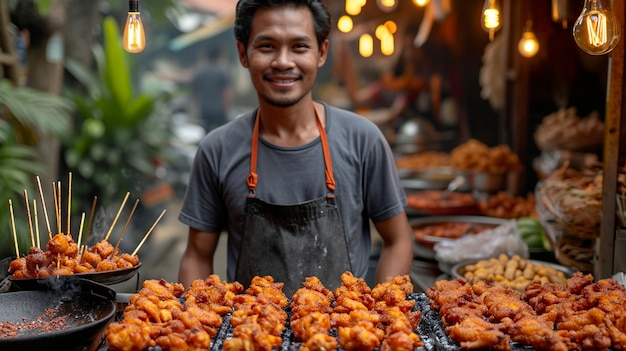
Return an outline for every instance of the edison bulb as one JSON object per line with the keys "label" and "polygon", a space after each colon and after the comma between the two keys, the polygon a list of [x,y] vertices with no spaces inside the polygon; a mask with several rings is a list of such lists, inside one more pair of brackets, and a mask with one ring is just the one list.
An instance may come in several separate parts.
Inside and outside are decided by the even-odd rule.
{"label": "edison bulb", "polygon": [[522,37],[518,43],[518,50],[522,56],[529,58],[534,56],[538,51],[540,46],[538,41],[535,35],[532,31],[528,30],[523,33]]}
{"label": "edison bulb", "polygon": [[126,23],[124,28],[123,39],[123,46],[126,51],[132,53],[137,53],[141,52],[145,48],[146,44],[144,28],[139,12],[129,12]]}
{"label": "edison bulb", "polygon": [[573,34],[576,44],[584,51],[592,55],[602,55],[608,53],[614,49],[619,42],[621,33],[620,25],[615,15],[611,10],[605,0],[585,0],[582,12],[574,24],[573,29]]}
{"label": "edison bulb", "polygon": [[496,0],[485,0],[482,12],[481,20],[481,24],[484,30],[488,32],[490,40],[493,41],[495,32],[501,27],[501,14]]}

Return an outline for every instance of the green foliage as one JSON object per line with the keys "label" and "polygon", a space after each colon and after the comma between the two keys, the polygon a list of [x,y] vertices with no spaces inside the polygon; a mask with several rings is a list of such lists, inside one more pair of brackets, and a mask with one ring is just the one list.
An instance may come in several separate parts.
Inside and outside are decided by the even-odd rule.
{"label": "green foliage", "polygon": [[2,80],[0,85],[0,193],[4,196],[0,205],[0,257],[15,255],[14,245],[8,200],[12,200],[17,234],[20,245],[20,252],[24,253],[30,248],[30,242],[27,238],[29,233],[25,214],[24,190],[33,197],[35,177],[44,173],[43,163],[34,146],[38,135],[51,133],[55,135],[70,134],[70,114],[73,108],[71,102],[63,98],[24,87],[15,87],[7,80]]}
{"label": "green foliage", "polygon": [[98,46],[94,49],[98,71],[94,73],[72,61],[65,62],[67,70],[85,87],[85,91],[68,91],[67,95],[73,100],[77,107],[75,126],[78,132],[66,135],[61,139],[65,149],[64,160],[69,170],[78,173],[82,181],[74,185],[75,194],[83,201],[90,201],[96,195],[106,203],[108,199],[116,201],[126,192],[141,191],[152,182],[155,172],[155,161],[160,159],[169,136],[165,115],[161,116],[154,108],[163,102],[163,96],[153,96],[145,94],[136,94],[133,88],[128,61],[130,56],[123,50],[117,23],[110,17],[106,17],[103,24],[104,47]]}

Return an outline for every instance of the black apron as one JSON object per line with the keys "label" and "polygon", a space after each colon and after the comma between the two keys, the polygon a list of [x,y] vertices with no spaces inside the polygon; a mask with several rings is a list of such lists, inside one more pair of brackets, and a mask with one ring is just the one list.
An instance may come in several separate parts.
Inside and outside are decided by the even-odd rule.
{"label": "black apron", "polygon": [[284,283],[283,292],[289,297],[301,286],[307,276],[317,276],[326,287],[332,290],[341,284],[341,275],[346,271],[351,271],[346,239],[340,213],[334,193],[335,185],[327,138],[317,111],[314,106],[318,130],[320,134],[326,168],[326,182],[329,192],[327,196],[305,202],[300,204],[287,206],[271,204],[258,199],[255,195],[258,178],[256,172],[259,132],[259,112],[257,112],[252,138],[250,173],[247,182],[250,191],[246,203],[246,219],[236,273],[235,279],[247,288],[253,277],[271,275],[275,281]]}

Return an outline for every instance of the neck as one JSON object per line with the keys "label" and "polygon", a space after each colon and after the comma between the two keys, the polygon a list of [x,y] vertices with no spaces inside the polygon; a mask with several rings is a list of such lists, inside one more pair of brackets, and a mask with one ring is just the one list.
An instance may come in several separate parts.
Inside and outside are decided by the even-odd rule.
{"label": "neck", "polygon": [[[278,146],[293,147],[303,145],[310,142],[319,136],[319,132],[317,128],[316,114],[312,103],[310,104],[301,104],[287,108],[272,106],[260,106],[260,135],[267,141]],[[323,107],[316,103],[318,112],[324,125]]]}

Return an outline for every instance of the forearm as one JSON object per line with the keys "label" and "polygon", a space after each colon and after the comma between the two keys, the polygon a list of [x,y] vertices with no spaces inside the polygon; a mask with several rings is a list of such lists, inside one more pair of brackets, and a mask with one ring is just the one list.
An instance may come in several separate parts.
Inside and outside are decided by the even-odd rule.
{"label": "forearm", "polygon": [[377,283],[384,282],[389,280],[396,276],[409,274],[410,269],[413,257],[413,244],[412,230],[409,224],[405,212],[390,219],[375,224],[377,230],[383,239],[383,245],[375,276]]}
{"label": "forearm", "polygon": [[412,261],[412,246],[408,245],[394,245],[392,246],[383,246],[377,267],[375,277],[376,283],[388,281],[396,276],[409,274]]}
{"label": "forearm", "polygon": [[183,255],[181,259],[179,270],[179,274],[178,278],[180,283],[181,283],[186,287],[190,287],[192,282],[197,279],[204,279],[213,273],[213,263],[205,260],[199,260],[193,257],[187,255]]}

